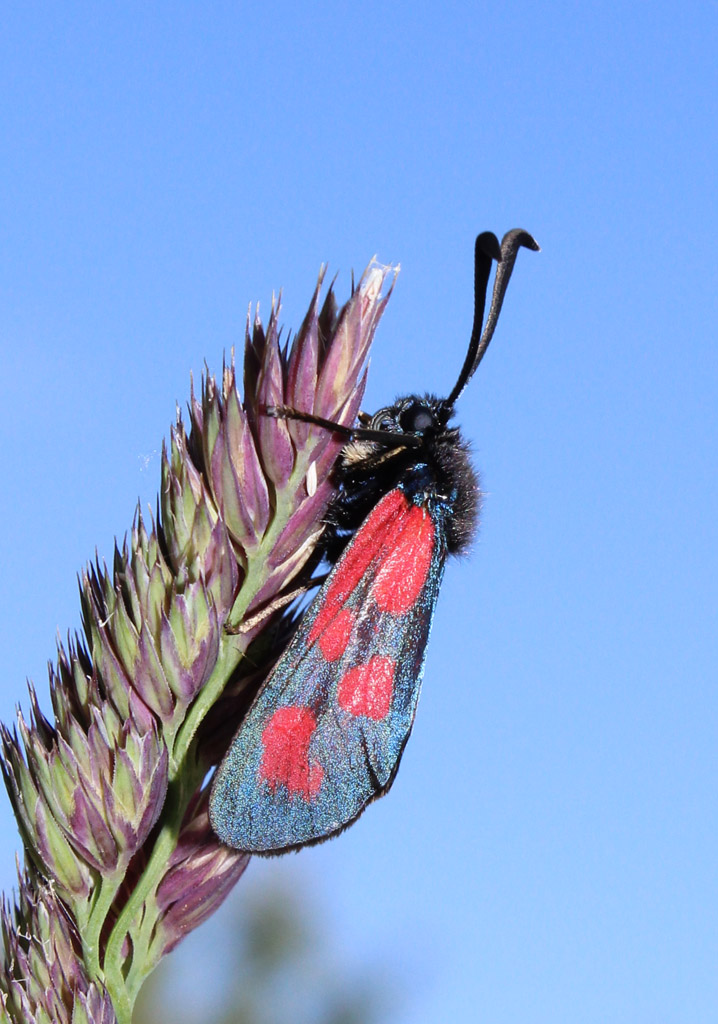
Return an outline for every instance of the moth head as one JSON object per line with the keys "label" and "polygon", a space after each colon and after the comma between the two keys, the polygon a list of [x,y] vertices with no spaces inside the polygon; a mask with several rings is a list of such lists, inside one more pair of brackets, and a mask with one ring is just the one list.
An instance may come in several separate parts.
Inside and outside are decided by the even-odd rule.
{"label": "moth head", "polygon": [[424,437],[431,436],[443,428],[448,417],[444,415],[444,402],[432,395],[421,397],[414,395],[400,398],[391,406],[380,409],[368,422],[372,429],[390,433],[417,435]]}

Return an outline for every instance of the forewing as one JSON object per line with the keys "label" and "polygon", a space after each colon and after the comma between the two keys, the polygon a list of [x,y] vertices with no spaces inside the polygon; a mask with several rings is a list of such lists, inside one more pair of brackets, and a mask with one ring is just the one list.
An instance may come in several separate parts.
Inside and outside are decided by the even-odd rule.
{"label": "forewing", "polygon": [[275,852],[325,839],[350,824],[373,798],[388,791],[412,726],[419,694],[426,646],[445,560],[445,537],[436,518],[427,507],[413,505],[399,488],[386,495],[364,522],[307,611],[292,642],[258,694],[217,773],[212,789],[210,812],[213,827],[221,840],[236,848],[253,852]]}

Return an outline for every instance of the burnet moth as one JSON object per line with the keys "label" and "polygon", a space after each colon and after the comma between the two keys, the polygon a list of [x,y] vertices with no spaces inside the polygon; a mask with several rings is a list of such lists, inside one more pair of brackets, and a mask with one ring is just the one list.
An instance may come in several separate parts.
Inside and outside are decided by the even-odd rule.
{"label": "burnet moth", "polygon": [[[258,693],[214,778],[210,803],[211,826],[224,844],[256,854],[276,854],[328,839],[352,824],[371,801],[387,793],[392,784],[413,723],[420,691],[426,647],[447,555],[466,552],[476,529],[479,503],[478,482],[459,429],[448,425],[456,403],[474,373],[492,338],[519,248],[539,249],[531,234],[515,228],[499,241],[492,232],[480,233],[475,244],[475,312],[470,344],[459,377],[447,398],[406,396],[370,417],[360,413],[360,425],[350,429],[285,408],[268,410],[271,415],[306,420],[348,437],[337,467],[338,492],[331,509],[324,551],[333,568],[306,611],[291,642]],[[481,330],[493,261],[497,263],[489,314]]]}

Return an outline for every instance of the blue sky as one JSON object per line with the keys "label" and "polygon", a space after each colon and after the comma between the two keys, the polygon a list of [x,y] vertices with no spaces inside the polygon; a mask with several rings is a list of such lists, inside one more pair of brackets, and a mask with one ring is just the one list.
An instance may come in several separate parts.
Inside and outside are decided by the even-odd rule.
{"label": "blue sky", "polygon": [[[472,243],[477,230],[522,226],[536,234],[544,252],[521,254],[495,341],[458,410],[487,490],[482,529],[472,557],[449,567],[438,608],[416,728],[393,791],[342,838],[286,862],[252,865],[255,881],[292,870],[330,919],[338,949],[387,964],[404,989],[397,1024],[452,1021],[533,1024],[715,1021],[718,1002],[718,763],[716,258],[716,6],[709,3],[509,3],[498,4],[81,3],[8,5],[0,45],[3,156],[0,165],[3,528],[0,532],[0,713],[9,721],[28,675],[43,690],[56,632],[80,625],[75,575],[96,548],[105,559],[131,522],[136,500],[155,503],[162,437],[205,362],[214,370],[241,335],[248,303],[284,288],[284,323],[297,327],[323,260],[340,273],[339,293],[374,254],[403,268],[375,344],[367,408],[403,392],[450,389],[463,359],[472,316]],[[4,801],[0,871],[5,889],[13,883],[14,826]],[[199,932],[185,961],[202,966],[214,949]]]}

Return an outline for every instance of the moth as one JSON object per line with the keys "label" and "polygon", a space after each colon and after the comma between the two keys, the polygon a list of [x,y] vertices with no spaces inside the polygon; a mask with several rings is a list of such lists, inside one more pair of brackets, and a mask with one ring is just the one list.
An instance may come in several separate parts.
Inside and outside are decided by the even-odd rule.
{"label": "moth", "polygon": [[[230,847],[257,854],[277,854],[329,839],[353,823],[369,803],[389,792],[412,728],[420,692],[426,649],[447,556],[466,551],[476,530],[479,502],[478,481],[459,429],[450,424],[456,404],[476,370],[492,338],[519,248],[540,249],[530,233],[514,228],[499,241],[491,231],[478,235],[475,245],[475,303],[473,329],[461,372],[448,397],[408,395],[370,416],[361,413],[358,426],[349,428],[286,408],[268,410],[272,415],[303,420],[344,435],[348,439],[337,468],[338,493],[332,507],[324,555],[334,567],[307,609],[291,642],[259,691],[213,780],[209,817],[216,835]],[[483,324],[489,282],[494,262],[496,270],[488,316]]]}

